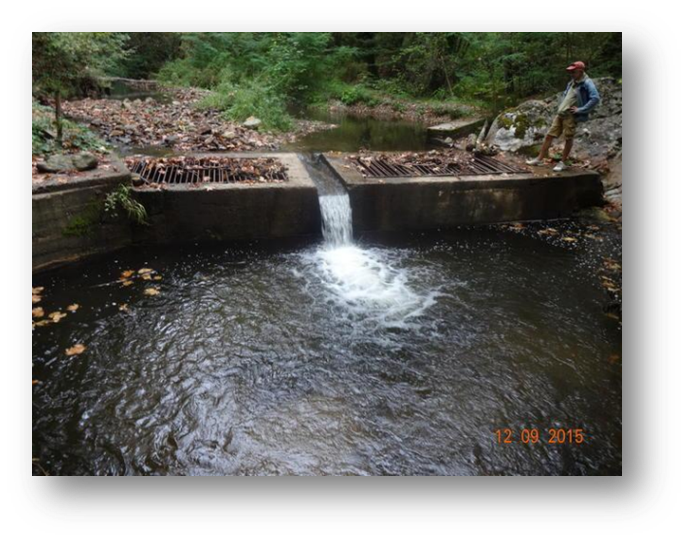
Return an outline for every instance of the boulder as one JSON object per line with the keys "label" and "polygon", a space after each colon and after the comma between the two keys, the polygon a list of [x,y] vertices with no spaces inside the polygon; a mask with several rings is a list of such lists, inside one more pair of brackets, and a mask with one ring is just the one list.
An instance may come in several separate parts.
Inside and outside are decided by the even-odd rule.
{"label": "boulder", "polygon": [[173,146],[177,144],[181,139],[179,135],[168,135],[164,137],[163,141],[165,145],[169,146]]}
{"label": "boulder", "polygon": [[257,129],[262,123],[262,122],[259,118],[252,116],[250,116],[243,122],[243,126],[247,128],[253,129]]}
{"label": "boulder", "polygon": [[[574,154],[581,159],[593,159],[612,156],[622,148],[622,84],[610,78],[601,78],[594,80],[601,97],[601,102],[590,115],[589,121],[578,125]],[[505,151],[525,151],[533,146],[541,143],[547,133],[558,106],[558,95],[554,95],[542,100],[528,100],[513,108],[504,111],[494,120],[487,136],[487,143],[492,144]]]}
{"label": "boulder", "polygon": [[75,168],[71,156],[59,154],[56,154],[51,156],[46,160],[42,162],[38,162],[36,165],[37,171],[45,173],[60,173],[69,171]]}
{"label": "boulder", "polygon": [[97,157],[90,153],[86,152],[81,152],[72,157],[72,161],[74,168],[80,171],[84,171],[94,169],[98,166],[98,161]]}

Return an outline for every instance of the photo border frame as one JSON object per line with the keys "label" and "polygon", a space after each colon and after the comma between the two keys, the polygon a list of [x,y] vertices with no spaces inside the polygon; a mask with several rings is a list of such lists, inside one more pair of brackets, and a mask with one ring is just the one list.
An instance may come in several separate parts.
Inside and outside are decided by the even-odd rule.
{"label": "photo border frame", "polygon": [[[492,16],[428,15],[238,15],[232,16],[66,15],[41,22],[23,39],[15,66],[15,394],[16,483],[25,504],[33,514],[55,524],[84,525],[611,525],[635,523],[654,514],[667,496],[672,472],[673,282],[673,185],[672,72],[669,49],[660,33],[646,22],[625,16],[546,16],[524,15]],[[623,476],[611,477],[155,477],[40,477],[33,475],[31,449],[31,87],[30,36],[37,31],[500,31],[591,31],[623,33],[623,103],[628,112],[624,114],[623,325]]]}

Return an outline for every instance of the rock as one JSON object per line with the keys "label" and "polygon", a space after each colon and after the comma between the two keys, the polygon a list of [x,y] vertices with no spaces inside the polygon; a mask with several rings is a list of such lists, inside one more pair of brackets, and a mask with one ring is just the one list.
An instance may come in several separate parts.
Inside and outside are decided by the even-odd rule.
{"label": "rock", "polygon": [[137,131],[137,126],[135,125],[130,124],[123,127],[124,131],[129,133],[133,133]]}
{"label": "rock", "polygon": [[74,167],[79,171],[84,171],[94,169],[98,166],[98,159],[93,154],[86,152],[80,152],[80,153],[72,157],[72,162]]}
{"label": "rock", "polygon": [[475,149],[476,147],[477,139],[477,135],[473,133],[468,136],[465,141],[465,145],[464,149],[467,151],[471,151]]}
{"label": "rock", "polygon": [[259,118],[252,116],[251,116],[245,120],[243,124],[244,127],[252,129],[257,129],[262,123],[262,122]]}
{"label": "rock", "polygon": [[57,173],[66,172],[75,168],[71,156],[65,155],[57,154],[49,157],[46,161],[37,163],[36,167],[39,172],[48,173]]}
{"label": "rock", "polygon": [[165,145],[172,146],[176,145],[180,140],[180,136],[176,135],[170,135],[164,137],[163,141]]}
{"label": "rock", "polygon": [[494,120],[486,138],[487,143],[495,145],[502,150],[514,152],[523,147],[528,147],[543,139],[553,116],[551,108],[547,102],[539,100],[528,100],[515,108],[504,111]]}
{"label": "rock", "polygon": [[[622,85],[611,78],[593,79],[601,96],[601,102],[591,114],[589,121],[579,124],[573,153],[578,159],[591,160],[612,156],[622,148]],[[528,100],[513,108],[505,110],[494,120],[487,136],[487,143],[492,144],[505,151],[518,152],[541,143],[547,133],[558,104],[558,95],[553,95],[544,100]],[[560,138],[557,143],[562,144]]]}
{"label": "rock", "polygon": [[222,137],[226,139],[232,139],[236,137],[236,133],[233,131],[224,131],[226,132],[222,133]]}

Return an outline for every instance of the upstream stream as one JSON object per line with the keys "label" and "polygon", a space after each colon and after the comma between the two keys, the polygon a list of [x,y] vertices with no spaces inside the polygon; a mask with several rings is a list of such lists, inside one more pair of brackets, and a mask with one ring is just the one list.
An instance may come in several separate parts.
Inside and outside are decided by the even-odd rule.
{"label": "upstream stream", "polygon": [[[34,276],[34,286],[45,286],[43,305],[47,314],[77,303],[80,308],[58,323],[34,329],[33,453],[50,475],[132,474],[217,475],[325,474],[344,475],[414,474],[429,475],[513,474],[534,475],[620,474],[622,469],[621,330],[602,310],[607,300],[584,253],[492,227],[428,233],[354,236],[347,193],[310,157],[305,164],[318,183],[323,224],[323,239],[137,248]],[[153,269],[160,295],[143,294],[152,283],[138,278],[127,288],[116,282],[123,270]],[[550,441],[550,431],[582,429],[583,443]],[[539,442],[521,443],[521,429],[539,429]],[[87,347],[81,355],[67,356],[65,350],[79,342]],[[512,429],[513,443],[499,442],[497,430]]]}

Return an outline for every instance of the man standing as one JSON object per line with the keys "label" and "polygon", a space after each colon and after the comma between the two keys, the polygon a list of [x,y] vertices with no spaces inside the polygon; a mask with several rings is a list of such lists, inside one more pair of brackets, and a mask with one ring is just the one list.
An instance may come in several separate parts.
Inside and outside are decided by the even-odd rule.
{"label": "man standing", "polygon": [[586,65],[578,60],[566,68],[571,75],[572,79],[568,84],[560,102],[557,112],[550,129],[546,136],[539,154],[536,158],[527,161],[527,165],[541,165],[548,154],[549,149],[553,140],[562,134],[566,140],[561,161],[552,169],[557,172],[563,171],[567,167],[565,163],[571,151],[577,123],[588,120],[589,113],[600,101],[599,94],[593,82],[585,73]]}

